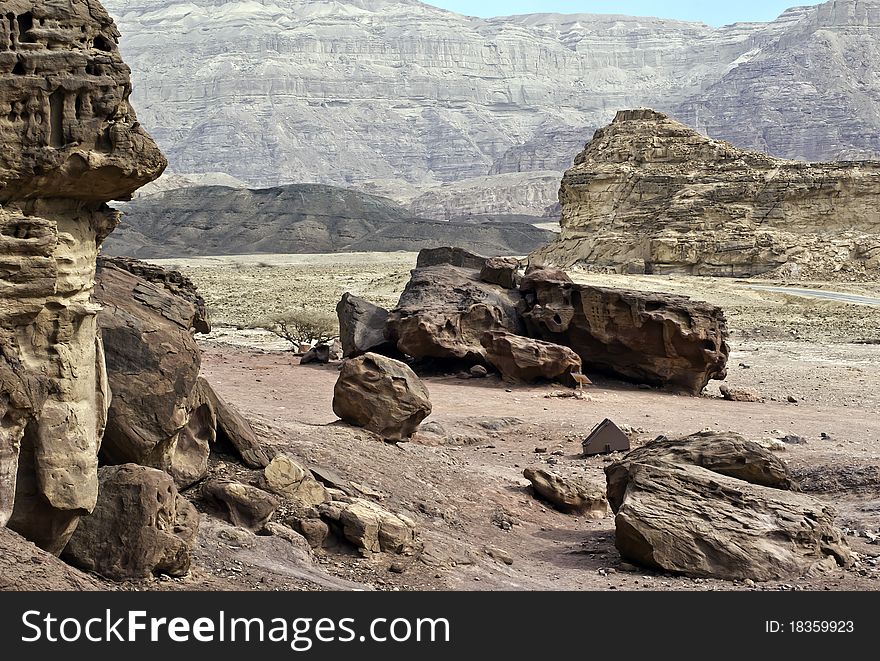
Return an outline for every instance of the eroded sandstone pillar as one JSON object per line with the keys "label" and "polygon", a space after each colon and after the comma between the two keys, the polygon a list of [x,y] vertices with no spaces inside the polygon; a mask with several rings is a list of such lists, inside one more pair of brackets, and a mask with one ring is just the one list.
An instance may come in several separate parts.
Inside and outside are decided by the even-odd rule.
{"label": "eroded sandstone pillar", "polygon": [[107,201],[129,199],[136,189],[159,176],[167,163],[152,140],[140,127],[127,100],[131,91],[128,67],[122,61],[116,45],[119,35],[107,12],[94,0],[73,0],[64,3],[6,0],[0,3],[0,293],[0,525],[8,525],[49,551],[60,553],[81,515],[92,511],[97,495],[97,454],[106,419],[109,394],[96,318],[98,307],[91,300],[98,246],[118,221],[118,214],[107,206]]}

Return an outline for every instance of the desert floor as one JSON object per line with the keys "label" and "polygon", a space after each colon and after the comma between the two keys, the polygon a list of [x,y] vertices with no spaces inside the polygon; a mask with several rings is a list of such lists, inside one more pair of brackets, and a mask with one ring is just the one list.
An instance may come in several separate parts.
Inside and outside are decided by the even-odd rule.
{"label": "desert floor", "polygon": [[[413,556],[361,558],[343,551],[317,555],[313,567],[279,538],[247,535],[213,525],[202,530],[194,570],[188,578],[158,581],[149,589],[330,589],[356,586],[369,589],[669,589],[880,589],[879,549],[863,533],[880,531],[880,307],[757,289],[788,284],[779,282],[572,273],[576,279],[605,285],[681,293],[722,305],[729,319],[732,351],[727,384],[756,391],[764,402],[731,402],[720,398],[716,382],[700,397],[685,397],[598,377],[584,399],[555,397],[566,389],[554,385],[514,386],[495,378],[463,379],[451,374],[425,377],[435,410],[413,441],[388,445],[365,434],[353,435],[337,423],[330,405],[338,364],[302,366],[284,342],[267,333],[247,329],[266,315],[292,307],[332,310],[342,292],[351,291],[383,305],[393,305],[415,262],[415,254],[251,256],[158,261],[182,271],[196,282],[209,305],[216,331],[203,340],[203,372],[223,397],[240,408],[271,443],[313,465],[331,469],[394,511],[405,513],[419,523],[421,548]],[[621,562],[613,546],[613,517],[595,521],[560,513],[532,498],[521,470],[532,465],[601,483],[610,457],[582,458],[579,445],[592,427],[606,417],[630,428],[637,445],[660,435],[684,435],[704,429],[733,430],[757,441],[793,433],[808,440],[778,452],[800,480],[803,490],[834,504],[849,542],[862,559],[854,570],[757,585],[677,577],[636,569]],[[878,283],[798,283],[799,287],[880,299]],[[219,456],[213,460],[212,473],[253,481],[257,477]]]}

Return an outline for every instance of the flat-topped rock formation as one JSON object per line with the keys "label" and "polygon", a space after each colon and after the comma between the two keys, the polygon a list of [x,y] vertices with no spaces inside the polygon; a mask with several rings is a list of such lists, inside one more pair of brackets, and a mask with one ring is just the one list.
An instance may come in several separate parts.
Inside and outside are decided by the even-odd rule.
{"label": "flat-topped rock formation", "polygon": [[107,206],[108,200],[127,200],[138,187],[160,176],[167,162],[138,122],[129,102],[131,80],[117,48],[118,33],[109,15],[96,1],[45,2],[5,0],[0,28],[0,174],[0,393],[3,423],[0,427],[0,521],[53,554],[62,550],[80,517],[94,508],[98,491],[98,449],[106,420],[109,393],[96,317],[99,307],[91,301],[98,247],[118,221],[118,214]]}
{"label": "flat-topped rock formation", "polygon": [[725,142],[714,140],[650,108],[619,112],[611,125],[599,130],[564,176],[560,192],[562,234],[558,239],[532,255],[536,262],[567,267],[580,264],[635,273],[747,276],[763,273],[787,265],[788,270],[830,273],[853,268],[880,275],[880,162],[810,163],[778,159],[761,153],[741,150]]}

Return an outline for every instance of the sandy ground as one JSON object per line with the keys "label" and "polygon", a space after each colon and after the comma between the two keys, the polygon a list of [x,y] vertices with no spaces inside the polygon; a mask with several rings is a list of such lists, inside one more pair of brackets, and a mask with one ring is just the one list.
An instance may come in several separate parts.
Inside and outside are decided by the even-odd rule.
{"label": "sandy ground", "polygon": [[[464,380],[452,375],[426,377],[435,410],[414,440],[394,445],[340,426],[330,408],[338,365],[302,366],[291,352],[264,350],[264,337],[235,330],[268,311],[296,305],[332,310],[340,294],[348,289],[384,304],[393,304],[416,258],[414,254],[339,256],[270,256],[172,261],[200,286],[220,329],[203,342],[203,372],[225,398],[246,412],[265,439],[309,464],[327,467],[377,494],[385,506],[412,517],[419,525],[420,550],[404,558],[381,555],[368,559],[344,552],[317,553],[313,568],[275,538],[242,536],[212,525],[203,531],[192,576],[138,587],[181,589],[339,589],[356,585],[369,589],[670,589],[878,589],[880,546],[869,544],[862,531],[880,532],[880,346],[880,308],[807,298],[753,289],[748,281],[580,274],[576,277],[600,284],[682,293],[723,305],[731,326],[730,386],[754,389],[765,401],[745,404],[720,399],[716,383],[701,397],[684,397],[599,378],[583,400],[553,397],[563,389],[552,385],[511,386],[494,377]],[[851,546],[862,557],[855,570],[756,585],[674,577],[622,565],[613,545],[613,518],[594,521],[556,512],[533,497],[521,472],[531,465],[601,483],[610,457],[582,458],[579,445],[592,427],[606,417],[634,429],[635,445],[663,435],[689,434],[707,428],[736,431],[757,440],[795,433],[808,441],[780,452],[808,492],[835,505]],[[880,287],[872,284],[797,283],[803,286],[877,297]],[[257,475],[220,456],[213,458],[212,471],[255,483]]]}

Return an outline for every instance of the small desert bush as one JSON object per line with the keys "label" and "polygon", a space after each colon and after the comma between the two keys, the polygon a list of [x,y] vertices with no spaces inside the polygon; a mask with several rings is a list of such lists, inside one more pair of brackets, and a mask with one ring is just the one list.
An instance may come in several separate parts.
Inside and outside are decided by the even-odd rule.
{"label": "small desert bush", "polygon": [[338,320],[336,314],[323,310],[303,308],[290,310],[265,317],[255,322],[254,327],[268,330],[291,343],[297,349],[301,343],[328,342],[339,336]]}

